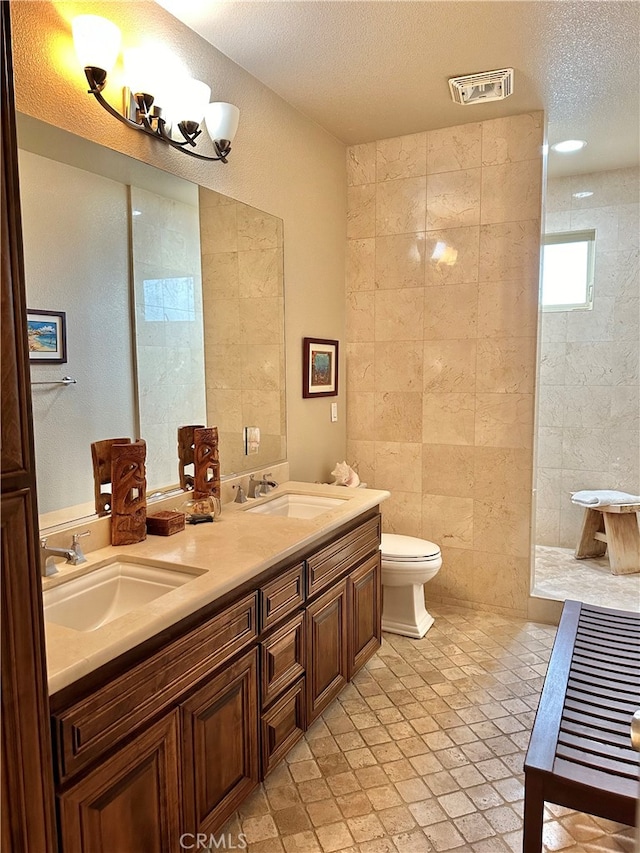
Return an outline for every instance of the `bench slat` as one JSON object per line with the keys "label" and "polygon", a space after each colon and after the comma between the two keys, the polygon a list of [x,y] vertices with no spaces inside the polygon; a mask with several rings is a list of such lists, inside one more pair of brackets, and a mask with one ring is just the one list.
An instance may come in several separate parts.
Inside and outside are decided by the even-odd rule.
{"label": "bench slat", "polygon": [[598,767],[601,758],[610,759],[628,765],[632,773],[637,773],[637,755],[628,742],[626,745],[607,744],[589,737],[569,733],[561,729],[558,743],[564,746],[576,749],[583,753],[585,762]]}
{"label": "bench slat", "polygon": [[576,722],[563,715],[563,722],[561,728],[561,732],[577,736],[583,737],[590,740],[607,744],[615,745],[623,749],[628,749],[630,740],[628,730],[626,734],[620,733],[590,725]]}
{"label": "bench slat", "polygon": [[606,718],[587,713],[583,709],[579,710],[574,710],[566,705],[563,715],[563,723],[573,723],[590,727],[597,731],[611,732],[614,735],[629,738],[629,727],[627,719],[612,720],[610,716]]}
{"label": "bench slat", "polygon": [[595,757],[579,749],[559,744],[557,748],[557,756],[578,765],[585,767],[590,767],[603,773],[610,773],[615,776],[622,777],[637,783],[637,761],[632,764],[600,756]]}

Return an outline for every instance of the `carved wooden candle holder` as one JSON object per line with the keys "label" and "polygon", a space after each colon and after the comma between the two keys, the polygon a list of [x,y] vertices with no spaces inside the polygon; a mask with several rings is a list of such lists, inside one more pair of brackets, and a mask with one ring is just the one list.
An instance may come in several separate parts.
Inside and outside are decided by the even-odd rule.
{"label": "carved wooden candle holder", "polygon": [[218,448],[218,427],[194,428],[194,497],[198,499],[213,496],[220,499],[220,468]]}
{"label": "carved wooden candle holder", "polygon": [[185,491],[189,491],[194,489],[194,476],[186,471],[187,467],[194,464],[194,430],[204,428],[204,425],[187,425],[179,427],[177,432],[178,446],[178,455],[179,461],[178,470],[180,487]]}
{"label": "carved wooden candle holder", "polygon": [[143,439],[134,442],[112,445],[111,456],[112,507],[111,514],[111,542],[114,546],[133,544],[144,540],[147,534],[146,525],[146,480],[145,471],[146,443]]}
{"label": "carved wooden candle holder", "polygon": [[108,515],[112,508],[112,489],[103,492],[101,487],[112,483],[111,463],[112,459],[112,448],[114,444],[122,445],[132,443],[130,438],[112,438],[91,443],[91,449],[93,468],[95,511],[100,516]]}

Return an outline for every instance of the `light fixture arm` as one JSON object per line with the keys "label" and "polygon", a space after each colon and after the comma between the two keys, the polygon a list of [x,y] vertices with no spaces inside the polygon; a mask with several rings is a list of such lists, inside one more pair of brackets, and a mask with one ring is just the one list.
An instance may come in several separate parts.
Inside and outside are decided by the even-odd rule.
{"label": "light fixture arm", "polygon": [[195,140],[200,136],[201,132],[197,123],[189,121],[179,123],[178,127],[185,141],[181,142],[173,139],[166,130],[166,123],[159,113],[155,116],[151,114],[153,99],[150,95],[135,94],[137,108],[135,121],[129,118],[118,111],[103,97],[102,92],[106,84],[107,74],[103,69],[88,65],[84,69],[89,86],[88,93],[93,95],[98,102],[104,109],[121,122],[129,127],[144,132],[197,159],[207,161],[218,161],[226,163],[231,149],[231,144],[228,140],[213,141],[217,156],[206,156],[190,150],[187,146],[195,146]]}

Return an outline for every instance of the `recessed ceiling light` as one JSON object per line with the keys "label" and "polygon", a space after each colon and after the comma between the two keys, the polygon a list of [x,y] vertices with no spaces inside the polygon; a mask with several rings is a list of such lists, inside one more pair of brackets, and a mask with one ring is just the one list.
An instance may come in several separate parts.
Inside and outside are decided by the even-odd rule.
{"label": "recessed ceiling light", "polygon": [[591,191],[581,191],[572,194],[574,198],[578,199],[582,199],[587,198],[593,196],[594,193]]}
{"label": "recessed ceiling light", "polygon": [[587,143],[583,140],[566,140],[553,144],[551,147],[553,151],[560,153],[573,153],[578,151],[585,147]]}

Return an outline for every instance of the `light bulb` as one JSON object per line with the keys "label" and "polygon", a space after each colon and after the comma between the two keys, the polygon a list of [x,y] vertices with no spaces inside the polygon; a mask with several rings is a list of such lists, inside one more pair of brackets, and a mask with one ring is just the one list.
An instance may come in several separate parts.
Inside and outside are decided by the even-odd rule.
{"label": "light bulb", "polygon": [[180,81],[180,100],[177,113],[173,116],[180,121],[188,121],[199,125],[202,121],[211,96],[211,90],[209,86],[201,81],[192,78],[188,78]]}
{"label": "light bulb", "polygon": [[238,129],[240,112],[238,108],[231,104],[223,102],[215,102],[208,105],[205,112],[205,121],[208,133],[212,140],[218,142],[222,140],[232,142]]}
{"label": "light bulb", "polygon": [[112,70],[119,53],[121,38],[121,33],[117,26],[107,19],[93,15],[82,15],[75,18],[72,22],[72,29],[75,49],[79,61],[83,68],[90,67],[100,68],[108,74]]}
{"label": "light bulb", "polygon": [[550,148],[557,153],[574,153],[585,147],[587,143],[583,140],[566,140],[553,144]]}

